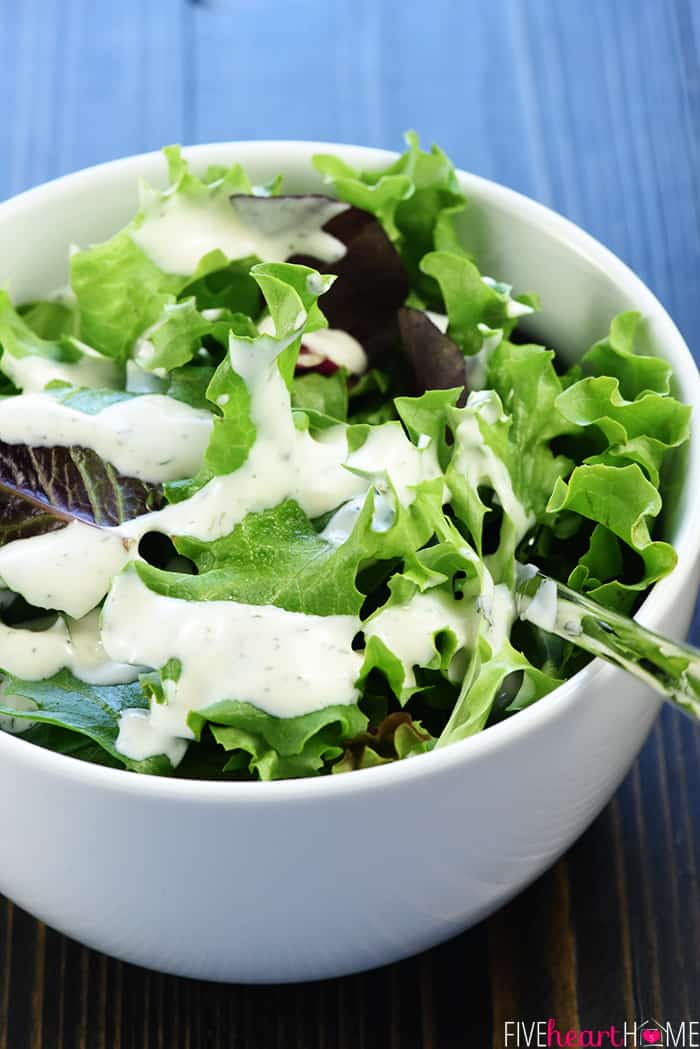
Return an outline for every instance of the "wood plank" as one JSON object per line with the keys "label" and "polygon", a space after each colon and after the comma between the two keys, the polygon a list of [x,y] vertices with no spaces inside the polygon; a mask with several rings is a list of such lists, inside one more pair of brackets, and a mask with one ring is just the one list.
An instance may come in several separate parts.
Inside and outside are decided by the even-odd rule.
{"label": "wood plank", "polygon": [[575,936],[571,921],[569,874],[566,860],[562,860],[523,894],[492,918],[488,926],[489,947],[488,951],[493,1019],[493,1047],[503,1043],[506,1022],[519,1020],[528,1024],[554,1016],[563,1031],[579,1026],[579,1017],[576,978],[576,959]]}
{"label": "wood plank", "polygon": [[153,149],[184,138],[184,20],[181,0],[152,0],[147,4],[129,0],[116,4],[96,4],[88,0],[24,0],[20,5],[0,4],[0,93],[13,117],[0,124],[0,199],[68,171],[131,153]]}

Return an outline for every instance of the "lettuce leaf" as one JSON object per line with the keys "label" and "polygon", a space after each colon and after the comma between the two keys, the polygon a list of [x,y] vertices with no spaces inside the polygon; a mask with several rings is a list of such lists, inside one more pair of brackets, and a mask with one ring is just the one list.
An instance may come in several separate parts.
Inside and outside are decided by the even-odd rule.
{"label": "lettuce leaf", "polygon": [[[146,212],[178,194],[193,199],[226,199],[234,193],[252,193],[251,184],[238,164],[226,169],[210,169],[201,180],[190,172],[177,147],[167,147],[164,151],[168,164],[170,186],[162,193],[143,185],[140,211],[129,225],[107,241],[76,253],[71,258],[71,285],[77,299],[81,339],[109,357],[124,361],[129,356],[137,338],[158,321],[165,306],[174,305],[178,296],[188,288],[188,295],[203,298],[202,285],[197,283],[217,271],[228,269],[229,261],[221,252],[214,252],[201,260],[196,272],[190,276],[163,272],[145,253],[131,236],[143,224]],[[243,301],[236,303],[227,298],[224,305],[240,310],[250,303],[244,292]],[[246,278],[246,264],[252,260],[244,260],[235,272]]]}
{"label": "lettuce leaf", "polygon": [[259,288],[250,272],[253,266],[261,261],[255,256],[229,261],[222,253],[214,257],[205,258],[200,268],[200,275],[195,274],[195,278],[180,291],[180,299],[194,297],[198,310],[223,309],[232,313],[240,313],[256,320],[261,310],[261,296]]}
{"label": "lettuce leaf", "polygon": [[149,588],[163,595],[191,601],[231,600],[251,604],[273,604],[288,610],[320,615],[358,613],[364,598],[354,585],[359,564],[366,557],[364,539],[371,522],[373,509],[371,495],[360,513],[350,538],[339,546],[326,540],[313,527],[295,501],[289,500],[269,510],[247,515],[231,534],[210,543],[184,536],[175,540],[178,552],[193,561],[199,571],[197,575],[161,571],[149,565],[138,564],[135,569]]}
{"label": "lettuce leaf", "polygon": [[187,282],[187,278],[162,272],[132,239],[127,229],[116,234],[110,240],[74,254],[71,258],[71,285],[78,301],[81,338],[107,356],[122,361],[128,357],[137,338],[158,319],[165,305],[172,304]]}
{"label": "lettuce leaf", "polygon": [[[414,392],[418,394],[430,389],[465,387],[467,379],[464,354],[453,340],[439,329],[432,321],[425,311],[404,306],[399,312],[398,317],[402,348],[410,367],[413,379]],[[460,398],[463,403],[466,398],[466,390]]]}
{"label": "lettuce leaf", "polygon": [[225,310],[218,311],[215,318],[207,319],[197,310],[194,297],[188,297],[165,305],[157,321],[136,342],[133,352],[133,359],[142,369],[160,375],[177,369],[188,363],[202,351],[205,338],[218,342],[223,349],[227,348],[230,333],[253,338],[258,332],[250,317],[240,313],[231,313]]}
{"label": "lettuce leaf", "polygon": [[336,421],[346,422],[348,413],[348,394],[347,375],[342,368],[332,374],[324,375],[314,372],[295,376],[292,391],[292,403],[294,408],[313,411]]}
{"label": "lettuce leaf", "polygon": [[421,753],[427,753],[435,746],[436,740],[424,727],[420,721],[415,721],[407,711],[400,711],[389,714],[376,726],[369,731],[361,731],[348,742],[342,759],[334,763],[331,771],[335,774],[385,764]]}
{"label": "lettuce leaf", "polygon": [[324,298],[324,312],[330,327],[348,332],[361,344],[371,362],[392,348],[397,336],[396,311],[404,302],[409,291],[408,277],[399,254],[380,224],[371,213],[350,206],[331,219],[323,228],[345,246],[345,254],[330,264],[306,255],[292,255],[289,260],[334,273],[338,278]]}
{"label": "lettuce leaf", "polygon": [[314,165],[334,188],[338,198],[376,215],[390,238],[395,243],[408,272],[413,290],[429,304],[439,303],[439,292],[433,278],[420,267],[422,257],[435,249],[464,254],[455,231],[453,219],[464,210],[466,200],[460,189],[453,165],[444,153],[434,144],[429,153],[420,149],[419,140],[414,132],[407,132],[406,137],[408,148],[399,159],[382,171],[359,172],[335,157],[321,154],[313,158]]}
{"label": "lettuce leaf", "polygon": [[517,299],[512,299],[510,286],[482,277],[478,269],[468,258],[450,251],[436,251],[425,255],[420,262],[420,270],[434,279],[439,287],[449,321],[447,335],[461,348],[465,355],[471,356],[483,349],[485,334],[484,329],[501,331],[506,338],[512,332],[520,315],[532,313],[538,306],[538,300],[532,295],[521,296]]}
{"label": "lettuce leaf", "polygon": [[511,675],[521,674],[522,680],[509,704],[512,709],[522,709],[548,693],[560,684],[561,680],[535,667],[525,655],[506,642],[496,655],[483,661],[480,655],[475,656],[475,665],[466,674],[459,697],[437,744],[441,747],[468,737],[480,731],[486,726],[501,689],[505,687]]}
{"label": "lettuce leaf", "polygon": [[120,713],[129,708],[148,708],[148,702],[138,682],[127,684],[104,686],[83,683],[66,670],[62,670],[51,678],[39,681],[26,681],[10,675],[5,675],[5,692],[10,695],[18,695],[34,701],[35,709],[19,711],[0,697],[0,713],[17,718],[23,718],[42,725],[58,726],[91,740],[123,767],[135,771],[156,774],[169,774],[171,770],[170,762],[163,756],[136,762],[129,759],[116,749]]}
{"label": "lettuce leaf", "polygon": [[258,774],[261,779],[291,778],[318,774],[326,764],[341,756],[346,742],[367,727],[367,718],[356,705],[332,705],[304,716],[280,719],[272,716],[247,703],[226,700],[191,715],[191,725],[196,731],[205,722],[210,722],[213,736],[232,755],[225,767],[229,770],[242,767]]}
{"label": "lettuce leaf", "polygon": [[195,408],[212,410],[212,405],[207,396],[207,392],[215,372],[215,366],[207,361],[196,362],[192,364],[176,368],[169,373],[167,389],[165,391],[168,396],[188,404]]}
{"label": "lettuce leaf", "polygon": [[661,394],[669,394],[672,371],[670,365],[661,358],[635,353],[635,341],[641,318],[637,312],[630,311],[619,314],[612,320],[608,336],[595,344],[584,356],[578,367],[583,376],[610,376],[619,379],[621,396],[629,400],[634,400],[642,394],[649,391]]}
{"label": "lettuce leaf", "polygon": [[[641,558],[641,569],[637,579],[631,582],[616,580],[586,587],[594,599],[622,610],[629,609],[634,597],[674,569],[677,559],[672,546],[665,541],[652,541],[650,534],[650,522],[660,514],[662,502],[659,492],[645,476],[637,463],[619,467],[598,464],[577,466],[567,482],[558,480],[548,506],[550,512],[572,511],[595,522],[621,541]],[[597,576],[607,574],[599,567],[604,533],[598,530],[582,562],[583,571],[574,569],[568,580],[572,586],[580,586],[588,581],[592,569]],[[611,555],[612,541],[608,541],[604,550],[608,559]]]}
{"label": "lettuce leaf", "polygon": [[[74,335],[59,331],[53,338],[44,338],[28,323],[31,313],[22,315],[14,309],[6,292],[0,289],[0,370],[20,389],[40,389],[51,381],[80,382],[97,385],[114,386],[120,385],[121,373],[114,363],[77,340]],[[36,304],[35,309],[54,304]],[[51,326],[46,322],[44,328]]]}
{"label": "lettuce leaf", "polygon": [[54,342],[64,336],[78,336],[78,317],[75,303],[58,299],[51,300],[39,300],[22,304],[17,311],[27,326],[38,336],[42,339]]}
{"label": "lettuce leaf", "polygon": [[[585,462],[623,466],[627,463],[636,463],[642,467],[653,484],[658,487],[661,465],[667,452],[685,443],[688,439],[691,409],[671,396],[646,389],[637,394],[635,400],[626,400],[621,393],[619,378],[611,376],[584,378],[571,385],[556,398],[556,408],[567,420],[580,427],[596,427],[604,439],[604,448],[596,455],[587,457]],[[628,375],[627,380],[628,389],[631,382]]]}

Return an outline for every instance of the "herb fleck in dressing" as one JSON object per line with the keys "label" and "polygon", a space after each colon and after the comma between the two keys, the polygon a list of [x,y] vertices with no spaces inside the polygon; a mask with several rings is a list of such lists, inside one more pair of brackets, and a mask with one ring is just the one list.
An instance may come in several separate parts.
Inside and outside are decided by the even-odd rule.
{"label": "herb fleck in dressing", "polygon": [[192,734],[187,724],[188,713],[225,699],[240,698],[276,717],[292,717],[335,704],[355,703],[358,695],[355,683],[363,657],[352,650],[352,641],[360,626],[359,618],[347,615],[317,616],[283,610],[275,606],[241,604],[231,601],[190,602],[154,594],[132,569],[116,577],[103,611],[102,642],[111,659],[161,668],[172,658],[182,664],[178,679],[163,682],[168,702],[152,704],[150,712],[128,711],[123,715],[117,747],[134,760],[163,753],[179,761]]}
{"label": "herb fleck in dressing", "polygon": [[98,605],[107,592],[115,574],[121,570],[129,558],[129,553],[121,537],[108,529],[103,529],[75,520],[63,528],[26,539],[20,539],[0,547],[0,578],[6,587],[25,598],[30,604],[40,608],[61,610],[76,618],[81,618]]}
{"label": "herb fleck in dressing", "polygon": [[73,363],[61,362],[31,354],[16,357],[11,353],[4,353],[0,359],[0,369],[18,389],[28,393],[42,391],[49,382],[64,382],[78,387],[107,388],[116,388],[119,384],[119,368],[116,362],[95,352],[83,344],[77,345],[84,352],[81,358]]}
{"label": "herb fleck in dressing", "polygon": [[[211,193],[204,197],[190,197],[184,194],[172,194],[146,207],[143,219],[130,233],[131,238],[156,265],[167,273],[190,275],[194,273],[200,260],[213,251],[221,251],[229,260],[255,256],[264,261],[282,261],[296,254],[308,255],[327,263],[335,262],[346,254],[343,243],[323,230],[323,226],[337,215],[347,210],[346,204],[320,197],[294,198],[278,198],[272,208],[258,208],[245,197],[229,198],[227,194]],[[261,228],[261,222],[270,210],[275,211],[266,228]]]}
{"label": "herb fleck in dressing", "polygon": [[140,667],[111,661],[102,647],[98,610],[94,610],[79,620],[59,617],[49,628],[42,630],[15,628],[0,624],[0,664],[8,672],[20,678],[49,678],[63,668],[67,668],[79,679],[88,683],[104,685],[127,683],[137,679]]}
{"label": "herb fleck in dressing", "polygon": [[445,592],[428,592],[417,594],[405,604],[392,606],[381,610],[364,625],[363,630],[366,640],[376,636],[400,659],[404,667],[404,688],[410,688],[416,685],[414,666],[427,666],[436,655],[435,635],[443,631],[449,631],[454,634],[457,644],[455,654],[466,646],[474,643],[480,622],[480,617],[472,602],[459,603]]}
{"label": "herb fleck in dressing", "polygon": [[92,449],[124,475],[152,482],[165,482],[195,473],[200,465],[211,434],[212,416],[208,411],[198,410],[166,396],[155,394],[123,399],[107,406],[95,414],[89,414],[69,407],[48,394],[32,393],[0,400],[0,436],[5,443],[35,446],[78,446]]}
{"label": "herb fleck in dressing", "polygon": [[[418,483],[441,475],[432,440],[413,445],[397,421],[372,428],[362,446],[349,453],[345,425],[333,426],[315,436],[294,426],[289,392],[276,365],[281,342],[269,336],[252,345],[231,337],[230,362],[246,383],[257,437],[243,465],[233,473],[213,478],[190,498],[112,529],[98,529],[77,521],[58,531],[0,547],[0,579],[35,605],[84,616],[107,594],[101,638],[108,654],[96,675],[137,674],[113,668],[125,665],[160,667],[173,657],[183,664],[179,682],[166,682],[167,703],[124,713],[117,748],[134,760],[165,753],[175,762],[184,754],[188,712],[235,695],[278,717],[296,717],[329,705],[356,702],[354,682],[363,658],[351,649],[361,621],[351,616],[308,616],[269,606],[252,606],[226,602],[193,603],[155,595],[131,572],[113,577],[137,552],[139,538],[149,530],[213,540],[227,534],[246,516],[294,498],[311,519],[340,507],[335,520],[356,505],[358,512],[374,476],[386,472],[402,505],[410,505]],[[0,404],[0,431],[7,440],[32,444],[83,444],[126,473],[157,481],[185,476],[198,470],[211,428],[211,416],[156,394],[121,401],[92,416],[68,408],[45,394],[16,397]],[[65,665],[79,677],[89,672],[74,656],[62,619],[45,639],[33,672],[25,660],[22,674],[46,678]],[[414,655],[419,664],[425,640]],[[36,574],[37,557],[44,569]]]}

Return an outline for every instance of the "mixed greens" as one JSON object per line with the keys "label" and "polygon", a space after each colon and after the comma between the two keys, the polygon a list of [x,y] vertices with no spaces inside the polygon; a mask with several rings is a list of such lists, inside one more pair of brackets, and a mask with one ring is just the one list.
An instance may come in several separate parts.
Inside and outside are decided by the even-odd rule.
{"label": "mixed greens", "polygon": [[358,172],[333,155],[313,158],[329,195],[286,196],[282,179],[255,187],[238,165],[192,174],[176,147],[165,149],[171,183],[164,192],[144,187],[139,215],[109,241],[73,253],[69,288],[15,309],[4,292],[0,297],[0,654],[2,726],[33,743],[92,762],[142,772],[199,778],[270,779],[342,772],[400,760],[472,735],[537,701],[580,668],[587,657],[572,645],[517,617],[513,597],[516,563],[534,565],[617,612],[631,613],[652,584],[675,567],[673,547],[653,536],[660,519],[669,453],[687,441],[690,410],[672,396],[669,365],[634,351],[638,314],[623,313],[573,367],[521,330],[540,302],[482,274],[458,240],[454,221],[466,207],[451,162],[437,147],[425,153],[411,134],[406,152],[384,171]]}

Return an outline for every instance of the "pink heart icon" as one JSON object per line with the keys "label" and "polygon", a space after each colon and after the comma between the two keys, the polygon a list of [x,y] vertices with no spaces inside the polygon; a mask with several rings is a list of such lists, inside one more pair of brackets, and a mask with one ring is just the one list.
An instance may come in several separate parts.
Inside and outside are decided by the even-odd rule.
{"label": "pink heart icon", "polygon": [[660,1041],[661,1033],[659,1030],[646,1030],[642,1032],[642,1040],[649,1045],[654,1045]]}

